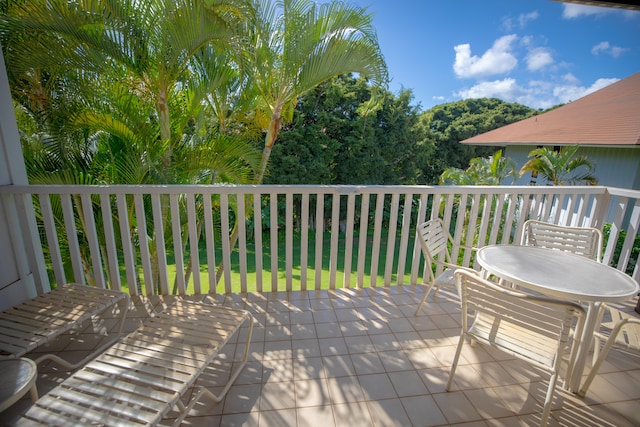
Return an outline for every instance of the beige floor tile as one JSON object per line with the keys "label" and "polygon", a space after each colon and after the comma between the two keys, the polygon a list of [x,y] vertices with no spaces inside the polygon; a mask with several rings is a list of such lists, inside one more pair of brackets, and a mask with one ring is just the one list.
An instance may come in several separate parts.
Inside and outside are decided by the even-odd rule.
{"label": "beige floor tile", "polygon": [[388,375],[398,396],[403,397],[420,395],[424,395],[430,393],[420,377],[415,370],[406,371],[389,372]]}
{"label": "beige floor tile", "polygon": [[358,377],[364,396],[365,400],[374,400],[396,398],[397,394],[389,377],[386,373],[380,373],[378,374],[362,375]]}
{"label": "beige floor tile", "polygon": [[311,379],[305,380],[295,381],[295,395],[296,407],[300,408],[302,407],[330,405],[331,401],[329,394],[329,388],[326,379]]}
{"label": "beige floor tile", "polygon": [[398,399],[381,399],[383,400],[368,401],[367,404],[374,426],[387,427],[403,427],[411,425],[411,422],[400,400]]}
{"label": "beige floor tile", "polygon": [[327,378],[355,375],[355,369],[353,365],[351,357],[347,355],[338,355],[334,356],[327,356],[322,358],[325,374]]}
{"label": "beige floor tile", "polygon": [[472,390],[465,390],[463,393],[472,404],[476,410],[484,419],[491,418],[498,418],[510,416],[514,414],[491,387]]}
{"label": "beige floor tile", "polygon": [[353,336],[345,337],[345,340],[349,355],[350,354],[371,353],[375,351],[375,347],[373,343],[368,335],[360,335],[358,336]]}
{"label": "beige floor tile", "polygon": [[294,380],[302,380],[309,379],[326,378],[326,375],[323,362],[323,358],[319,357],[310,357],[308,358],[296,358],[293,362]]}
{"label": "beige floor tile", "polygon": [[290,409],[273,410],[265,411],[260,411],[259,420],[259,427],[297,427],[297,419],[296,408]]}
{"label": "beige floor tile", "polygon": [[400,398],[404,408],[413,426],[422,426],[426,427],[431,426],[435,426],[447,424],[447,420],[441,412],[432,396],[418,396],[404,397]]}
{"label": "beige floor tile", "polygon": [[229,427],[259,427],[259,412],[253,412],[251,413],[245,413],[229,414],[225,413],[221,418],[220,422],[220,426]]}
{"label": "beige floor tile", "polygon": [[413,369],[413,365],[404,350],[393,350],[391,351],[385,351],[379,353],[379,357],[387,372],[404,371]]}
{"label": "beige floor tile", "polygon": [[385,368],[377,353],[373,352],[371,353],[351,354],[351,358],[354,368],[356,375],[363,375],[377,373],[385,373]]}
{"label": "beige floor tile", "polygon": [[259,411],[265,411],[285,409],[295,408],[296,404],[295,386],[293,381],[288,381],[284,382],[276,382],[263,384],[261,391]]}
{"label": "beige floor tile", "polygon": [[335,423],[332,405],[324,405],[322,406],[297,408],[297,419],[298,427],[307,427],[330,426],[336,425]]}
{"label": "beige floor tile", "polygon": [[292,342],[292,351],[294,359],[304,358],[317,357],[321,356],[320,346],[318,341],[315,337],[314,339],[294,339]]}
{"label": "beige floor tile", "polygon": [[319,338],[318,340],[322,357],[323,356],[344,355],[350,354],[345,340],[343,337],[334,337],[332,338]]}
{"label": "beige floor tile", "polygon": [[364,402],[352,402],[348,403],[338,404],[332,405],[333,409],[336,427],[352,427],[357,426],[361,427],[372,426],[374,425],[367,404]]}
{"label": "beige floor tile", "polygon": [[229,390],[225,399],[223,409],[223,414],[246,413],[259,409],[260,401],[260,397],[263,391],[263,386],[260,384],[250,384],[248,385],[233,385]]}
{"label": "beige floor tile", "polygon": [[473,405],[463,393],[459,391],[453,391],[451,392],[440,393],[432,395],[432,396],[441,411],[449,423],[455,424],[456,423],[481,420],[482,416],[477,412]]}
{"label": "beige floor tile", "polygon": [[333,404],[361,401],[365,400],[364,394],[358,378],[353,376],[347,377],[326,378],[330,399]]}
{"label": "beige floor tile", "polygon": [[266,360],[262,362],[262,382],[266,383],[293,381],[294,377],[293,360],[289,359],[285,359],[283,360]]}

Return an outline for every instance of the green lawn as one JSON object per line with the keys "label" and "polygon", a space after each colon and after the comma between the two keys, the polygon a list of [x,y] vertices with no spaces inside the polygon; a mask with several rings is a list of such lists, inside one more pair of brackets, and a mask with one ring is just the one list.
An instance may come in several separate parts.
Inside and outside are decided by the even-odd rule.
{"label": "green lawn", "polygon": [[[263,268],[261,272],[263,280],[263,291],[271,291],[271,254],[269,233],[263,236]],[[256,291],[256,279],[255,250],[254,241],[247,241],[247,286],[249,292]],[[323,248],[321,282],[321,289],[328,289],[330,280],[329,264],[330,254],[330,233],[325,233],[323,237]],[[300,248],[300,235],[295,235],[294,240],[293,263],[292,271],[293,283],[293,290],[301,290],[300,250],[294,248]],[[279,236],[278,253],[278,290],[285,290],[286,284],[286,263],[284,239]],[[307,288],[312,289],[315,285],[315,234],[310,233],[309,240],[309,248],[307,272]],[[233,293],[240,292],[240,268],[238,251],[234,250],[232,254],[231,277],[232,289]],[[339,248],[336,281],[336,288],[343,287],[345,241],[342,233],[339,240]],[[208,269],[206,263],[206,248],[201,244],[200,253],[201,269],[200,273],[202,292],[209,292],[209,282]],[[387,237],[383,235],[381,239],[380,258],[378,262],[378,272],[377,285],[382,285],[384,271],[387,241]],[[350,287],[355,287],[357,276],[356,272],[358,257],[358,236],[354,236],[350,281]],[[364,286],[368,287],[370,283],[371,250],[373,238],[369,235],[365,260]],[[170,288],[174,282],[176,273],[175,264],[170,264],[168,268]],[[395,251],[392,284],[396,283],[398,250]],[[224,276],[218,284],[217,291],[224,292]],[[410,283],[410,272],[406,272],[403,283]],[[193,293],[193,283],[191,279],[186,292]],[[222,255],[219,248],[216,254],[216,260],[220,260]],[[168,254],[168,262],[173,263],[173,254]]]}

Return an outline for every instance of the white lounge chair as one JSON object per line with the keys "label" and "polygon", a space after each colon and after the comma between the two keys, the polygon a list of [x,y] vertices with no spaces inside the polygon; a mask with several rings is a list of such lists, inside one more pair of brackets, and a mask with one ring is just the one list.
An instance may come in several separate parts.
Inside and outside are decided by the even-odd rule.
{"label": "white lounge chair", "polygon": [[65,284],[52,290],[0,313],[0,356],[18,358],[56,339],[62,334],[79,326],[84,322],[92,317],[97,316],[119,305],[119,321],[117,331],[110,340],[78,363],[70,363],[52,354],[46,354],[36,359],[37,364],[48,358],[70,369],[74,369],[84,364],[105,348],[110,345],[120,336],[128,310],[129,296],[123,292],[76,284]]}
{"label": "white lounge chair", "polygon": [[[194,405],[205,395],[215,402],[220,402],[244,367],[248,355],[253,323],[250,312],[185,301],[179,301],[147,321],[138,329],[125,337],[39,399],[18,422],[15,426],[87,425],[132,426],[155,426],[173,409],[178,408],[179,415],[172,424],[177,427]],[[204,386],[196,386],[189,397],[186,393],[234,334],[245,322],[249,322],[242,359],[234,368],[227,383],[217,396]]]}

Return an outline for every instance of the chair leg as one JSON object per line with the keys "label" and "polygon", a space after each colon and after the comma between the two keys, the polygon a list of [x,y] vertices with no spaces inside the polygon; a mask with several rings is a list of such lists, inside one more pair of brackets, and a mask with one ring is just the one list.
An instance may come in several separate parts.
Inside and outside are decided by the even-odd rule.
{"label": "chair leg", "polygon": [[542,415],[542,419],[540,425],[542,427],[546,426],[548,422],[549,417],[556,384],[558,376],[557,369],[550,378],[549,382],[549,386],[546,395]]}
{"label": "chair leg", "polygon": [[612,346],[615,341],[615,337],[612,339],[608,339],[604,347],[600,351],[599,355],[597,359],[593,364],[590,372],[578,393],[581,396],[585,396],[588,389],[603,362]]}
{"label": "chair leg", "polygon": [[432,282],[428,287],[423,297],[416,310],[414,314],[414,316],[418,315],[419,312],[422,306],[425,302],[434,286],[434,285]]}
{"label": "chair leg", "polygon": [[448,381],[446,387],[446,391],[449,391],[452,383],[459,359],[463,345],[464,345],[465,335],[464,333],[461,333],[459,340],[453,360],[452,365],[450,372]]}

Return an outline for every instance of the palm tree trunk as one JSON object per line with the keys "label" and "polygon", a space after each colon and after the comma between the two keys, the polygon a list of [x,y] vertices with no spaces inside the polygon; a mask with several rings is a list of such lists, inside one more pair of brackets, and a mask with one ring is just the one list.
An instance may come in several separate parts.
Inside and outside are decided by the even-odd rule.
{"label": "palm tree trunk", "polygon": [[276,105],[272,114],[269,126],[265,138],[265,144],[259,169],[255,181],[256,184],[262,184],[271,152],[282,125],[282,121],[281,112],[282,108],[280,105]]}

